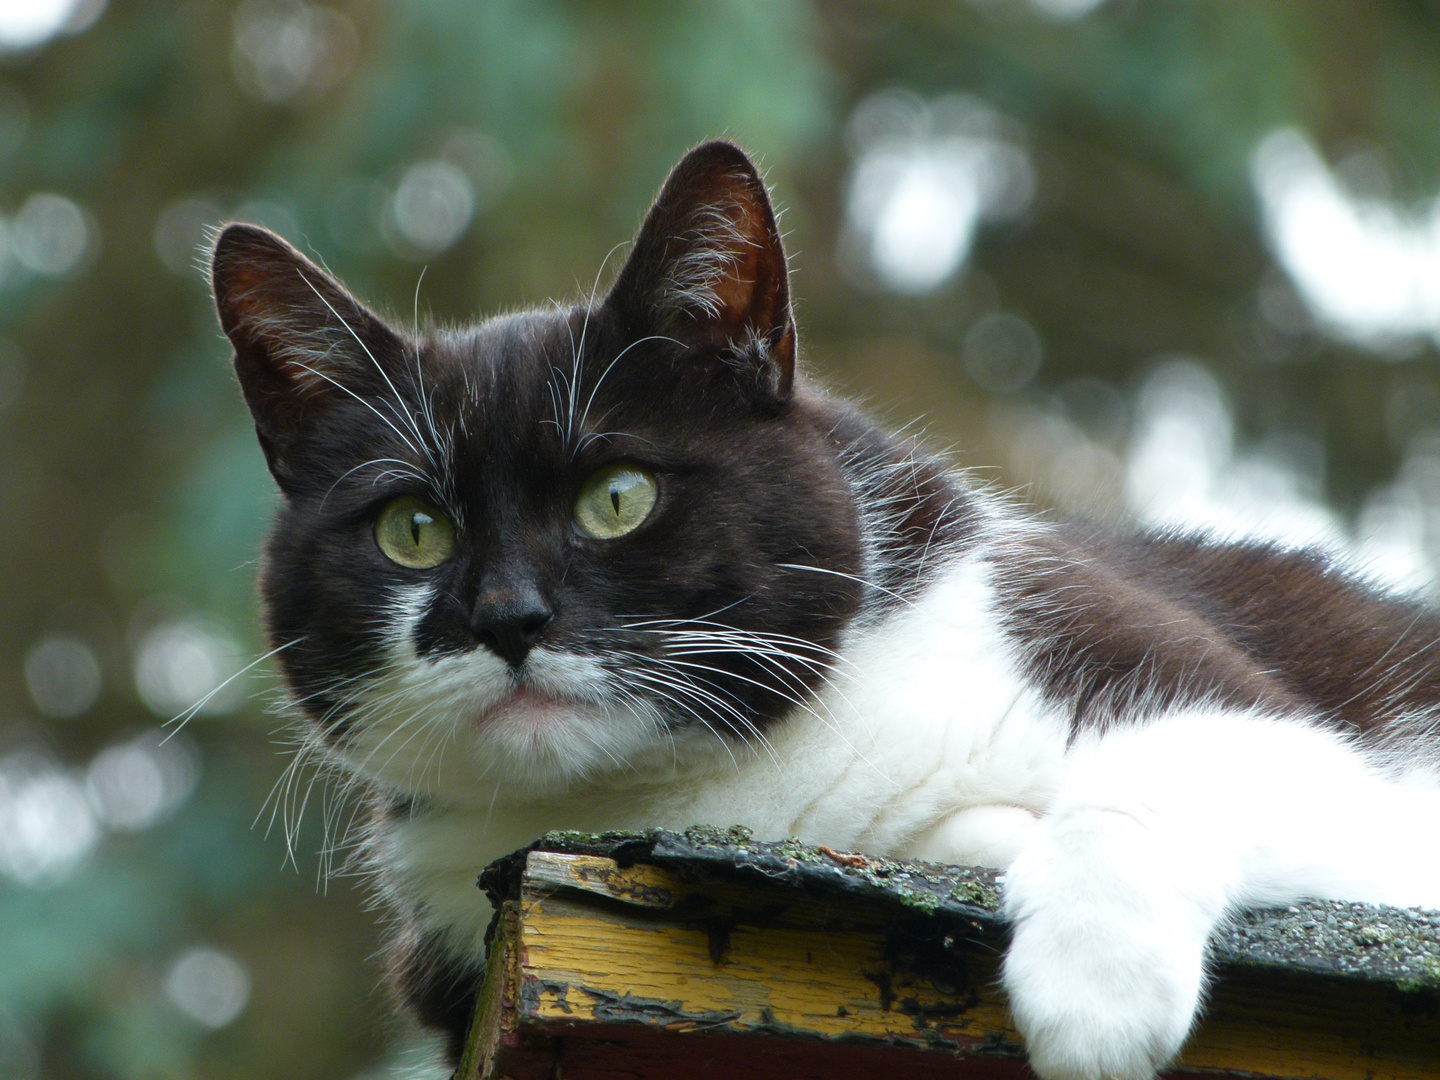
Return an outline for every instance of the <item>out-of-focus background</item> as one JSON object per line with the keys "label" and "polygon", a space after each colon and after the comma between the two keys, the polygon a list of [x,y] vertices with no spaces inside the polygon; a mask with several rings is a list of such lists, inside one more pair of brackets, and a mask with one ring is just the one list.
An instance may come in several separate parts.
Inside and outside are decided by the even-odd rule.
{"label": "out-of-focus background", "polygon": [[221,688],[172,739],[160,727],[262,653],[252,583],[257,546],[275,501],[196,264],[204,226],[233,217],[266,223],[321,259],[383,309],[449,320],[588,291],[607,252],[630,234],[669,165],[704,136],[730,134],[760,156],[785,215],[805,351],[811,369],[902,423],[923,415],[932,439],[993,484],[1021,489],[1042,508],[1101,521],[1191,526],[1327,546],[1391,588],[1432,593],[1440,551],[1440,8],[1433,2],[1163,4],[1137,0],[316,0],[0,0],[0,1077],[141,1080],[388,1077],[407,1052],[377,988],[376,927],[353,880],[320,877],[321,820],[340,811],[315,788],[294,853],[268,825],[286,753],[264,665]]}

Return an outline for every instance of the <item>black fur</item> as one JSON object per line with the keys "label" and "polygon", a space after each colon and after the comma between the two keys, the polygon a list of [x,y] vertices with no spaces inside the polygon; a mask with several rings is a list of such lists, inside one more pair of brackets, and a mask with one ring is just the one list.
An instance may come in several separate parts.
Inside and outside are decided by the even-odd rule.
{"label": "black fur", "polygon": [[1014,635],[1029,659],[1034,679],[1071,709],[1076,729],[1134,719],[1179,704],[1203,701],[1283,715],[1306,714],[1373,742],[1395,738],[1398,725],[1433,713],[1440,700],[1440,629],[1433,610],[1419,603],[1383,596],[1361,584],[1316,552],[1279,550],[1264,544],[1223,544],[1185,536],[1091,536],[1071,526],[1059,528],[1017,551],[1002,576]]}

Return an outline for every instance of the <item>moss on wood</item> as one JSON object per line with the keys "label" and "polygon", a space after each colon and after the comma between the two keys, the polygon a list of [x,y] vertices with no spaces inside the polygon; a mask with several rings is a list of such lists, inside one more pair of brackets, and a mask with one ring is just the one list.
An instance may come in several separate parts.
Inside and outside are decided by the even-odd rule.
{"label": "moss on wood", "polygon": [[[821,896],[845,896],[891,908],[898,914],[965,919],[1003,932],[998,874],[993,870],[887,859],[812,846],[797,840],[758,841],[748,828],[700,825],[680,833],[664,830],[595,833],[555,832],[487,869],[480,882],[497,905],[514,887],[526,854],[533,850],[605,856],[623,865],[649,863],[689,877],[746,879]],[[1249,911],[1218,930],[1211,940],[1212,959],[1221,967],[1278,969],[1387,983],[1411,992],[1440,992],[1440,913],[1314,900],[1286,907]]]}

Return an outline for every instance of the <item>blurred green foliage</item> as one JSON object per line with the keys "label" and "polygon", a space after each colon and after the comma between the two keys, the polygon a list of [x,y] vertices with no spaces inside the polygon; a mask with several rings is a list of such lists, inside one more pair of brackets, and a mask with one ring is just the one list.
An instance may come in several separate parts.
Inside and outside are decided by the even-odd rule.
{"label": "blurred green foliage", "polygon": [[[74,782],[103,749],[164,720],[136,693],[135,670],[148,631],[169,619],[206,619],[251,658],[262,651],[253,594],[256,551],[276,498],[230,373],[200,272],[186,266],[200,219],[245,215],[275,225],[395,317],[449,320],[588,292],[613,246],[628,237],[669,165],[696,140],[726,133],[759,155],[785,212],[806,352],[813,369],[902,418],[925,411],[938,438],[1045,500],[1104,515],[1118,513],[1115,490],[1064,493],[1027,474],[1011,438],[1081,376],[1132,394],[1158,356],[1199,356],[1227,390],[1243,441],[1299,432],[1325,449],[1324,495],[1345,515],[1393,476],[1407,446],[1386,418],[1413,401],[1424,414],[1404,430],[1440,425],[1433,341],[1395,358],[1306,325],[1281,331],[1261,317],[1257,296],[1278,276],[1264,245],[1249,172],[1257,143],[1276,127],[1297,126],[1330,157],[1376,147],[1390,164],[1394,198],[1410,203],[1440,192],[1440,6],[1424,3],[1159,4],[1114,0],[1078,21],[1051,18],[1024,0],[718,0],[334,0],[310,26],[324,46],[306,74],[245,59],[242,36],[315,11],[293,3],[113,0],[91,28],[0,58],[0,212],[16,231],[34,192],[57,192],[86,215],[87,254],[56,276],[4,259],[0,320],[0,761],[33,761]],[[198,789],[167,818],[139,831],[104,827],[70,867],[31,879],[0,875],[0,1073],[61,1078],[350,1077],[386,1062],[402,1040],[377,987],[377,927],[352,879],[317,885],[318,811],[301,831],[294,869],[261,809],[285,762],[270,677],[251,673],[235,706],[186,727],[202,766]],[[1035,198],[1018,218],[982,230],[964,271],[925,296],[899,296],[855,283],[835,254],[845,208],[847,118],[857,100],[894,85],[929,97],[963,90],[1015,124],[1036,176]],[[437,162],[464,175],[474,210],[455,243],[427,253],[406,242],[384,215],[417,162]],[[995,308],[1024,314],[1045,344],[1039,376],[1019,393],[992,394],[964,375],[965,330]],[[252,992],[237,1019],[212,1031],[166,996],[176,958],[195,945],[222,949],[246,969]],[[77,717],[45,716],[25,668],[38,642],[58,633],[84,642],[98,656],[103,688]],[[1124,426],[1096,438],[1123,455]]]}

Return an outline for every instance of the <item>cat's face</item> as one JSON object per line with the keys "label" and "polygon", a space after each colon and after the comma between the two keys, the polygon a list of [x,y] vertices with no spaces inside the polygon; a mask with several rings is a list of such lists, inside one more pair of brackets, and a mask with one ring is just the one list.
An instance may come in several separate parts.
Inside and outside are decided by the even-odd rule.
{"label": "cat's face", "polygon": [[272,471],[287,497],[269,545],[263,583],[268,623],[292,692],[325,742],[358,770],[408,792],[482,798],[499,782],[542,796],[578,778],[701,754],[746,752],[770,724],[826,677],[838,639],[859,604],[860,541],[851,493],[836,464],[825,403],[794,383],[795,339],[783,251],[763,186],[743,153],[723,142],[694,150],[668,180],[610,294],[598,304],[500,317],[465,330],[410,336],[385,324],[285,242],[255,227],[231,226],[217,241],[213,279],[223,325],[236,347],[236,367]]}

